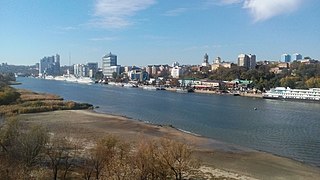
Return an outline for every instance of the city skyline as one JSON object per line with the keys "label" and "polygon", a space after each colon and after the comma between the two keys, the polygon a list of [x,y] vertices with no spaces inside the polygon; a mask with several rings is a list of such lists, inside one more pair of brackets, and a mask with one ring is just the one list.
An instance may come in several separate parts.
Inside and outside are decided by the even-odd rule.
{"label": "city skyline", "polygon": [[0,2],[0,24],[2,28],[0,35],[1,42],[0,55],[0,61],[12,64],[30,65],[36,63],[44,56],[57,53],[61,55],[61,65],[69,65],[69,55],[71,55],[71,64],[90,62],[97,62],[101,65],[102,57],[110,52],[117,54],[120,65],[170,64],[177,61],[183,64],[201,64],[204,54],[208,52],[210,64],[218,55],[222,60],[236,63],[238,55],[242,53],[251,53],[257,55],[257,60],[280,60],[281,55],[285,53],[289,54],[300,53],[304,56],[309,56],[316,59],[320,58],[319,50],[320,38],[320,26],[318,22],[320,2],[313,0],[272,0],[268,1],[258,0],[190,0],[186,1],[178,0],[173,2],[168,0],[163,1],[157,0],[127,0],[63,1],[59,0],[51,2],[5,0]]}

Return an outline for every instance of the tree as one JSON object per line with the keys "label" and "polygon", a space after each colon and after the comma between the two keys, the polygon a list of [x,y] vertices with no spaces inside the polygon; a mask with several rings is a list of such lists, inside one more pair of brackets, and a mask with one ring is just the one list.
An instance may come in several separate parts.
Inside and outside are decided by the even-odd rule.
{"label": "tree", "polygon": [[173,173],[176,180],[183,180],[186,175],[190,175],[192,169],[198,167],[198,163],[191,157],[192,152],[191,148],[186,145],[186,144],[174,141],[167,139],[161,139],[160,142],[160,152],[159,152],[161,164],[165,165],[169,169],[171,173]]}
{"label": "tree", "polygon": [[112,163],[116,154],[116,145],[117,145],[119,141],[115,136],[109,135],[99,140],[95,146],[91,151],[88,164],[92,164],[94,169],[95,177],[98,180],[103,174],[104,171],[108,174],[111,168]]}
{"label": "tree", "polygon": [[320,77],[313,77],[309,79],[305,82],[305,83],[308,88],[320,88]]}
{"label": "tree", "polygon": [[280,80],[281,86],[285,87],[289,87],[293,89],[296,87],[296,82],[300,80],[299,79],[298,77],[287,77],[283,78]]}
{"label": "tree", "polygon": [[79,142],[70,142],[66,137],[56,136],[58,137],[53,137],[47,145],[46,150],[46,154],[50,161],[50,166],[52,170],[53,179],[55,180],[58,179],[59,174],[61,174],[61,179],[66,179],[68,174],[73,166],[75,166],[75,162],[77,158],[79,146],[80,146]]}
{"label": "tree", "polygon": [[[47,134],[45,129],[40,126],[29,127],[29,130],[22,130],[22,126],[20,122],[15,118],[11,118],[6,120],[5,124],[1,127],[0,132],[0,143],[1,147],[0,156],[6,157],[3,161],[10,161],[15,167],[13,168],[8,167],[6,171],[6,176],[12,177],[12,174],[17,174],[22,173],[26,178],[31,174],[27,173],[36,165],[39,164],[45,145],[47,142]],[[18,169],[16,167],[20,167]],[[11,171],[8,170],[11,169]]]}

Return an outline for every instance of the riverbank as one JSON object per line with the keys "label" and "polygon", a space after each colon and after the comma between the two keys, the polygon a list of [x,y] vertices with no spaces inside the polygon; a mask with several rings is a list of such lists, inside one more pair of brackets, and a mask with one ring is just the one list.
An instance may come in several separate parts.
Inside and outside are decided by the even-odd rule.
{"label": "riverbank", "polygon": [[19,118],[30,124],[40,124],[45,127],[51,132],[61,132],[78,139],[84,140],[89,147],[92,140],[111,133],[130,141],[136,141],[142,138],[153,138],[168,137],[175,140],[187,143],[196,149],[195,156],[202,161],[203,166],[201,168],[204,173],[208,175],[208,179],[212,177],[230,179],[315,179],[320,176],[320,168],[309,166],[299,162],[265,153],[223,143],[215,140],[193,135],[179,131],[173,127],[147,124],[137,120],[130,119],[125,117],[106,114],[102,114],[87,110],[68,110],[66,111],[57,111],[40,113],[26,114],[19,115]]}

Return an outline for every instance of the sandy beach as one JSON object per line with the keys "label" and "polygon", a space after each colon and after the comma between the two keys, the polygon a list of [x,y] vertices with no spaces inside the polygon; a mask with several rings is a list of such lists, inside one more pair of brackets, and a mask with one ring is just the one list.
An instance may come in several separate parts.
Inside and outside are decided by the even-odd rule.
{"label": "sandy beach", "polygon": [[97,113],[91,110],[67,110],[65,111],[58,111],[19,115],[20,119],[29,124],[40,124],[48,129],[52,133],[63,133],[74,138],[80,139],[88,146],[92,145],[92,141],[107,134],[111,133],[120,137],[128,141],[134,142],[142,138],[156,138],[165,137],[186,143],[193,147],[195,151],[194,155],[201,160],[202,164],[201,171],[207,175],[207,179],[221,178],[224,179],[317,179],[320,175],[320,168],[310,166],[293,160],[254,150],[234,145],[228,144],[211,139],[195,135],[180,131],[172,127],[166,126],[149,124],[136,120],[120,116]]}

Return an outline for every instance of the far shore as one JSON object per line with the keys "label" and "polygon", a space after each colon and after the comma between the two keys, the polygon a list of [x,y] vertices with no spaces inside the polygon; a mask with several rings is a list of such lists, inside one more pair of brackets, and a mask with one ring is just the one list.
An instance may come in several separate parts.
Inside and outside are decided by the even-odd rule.
{"label": "far shore", "polygon": [[111,133],[120,137],[126,140],[134,142],[142,138],[152,139],[155,138],[165,137],[186,143],[193,147],[195,151],[194,155],[201,160],[203,165],[201,168],[204,173],[209,173],[210,177],[230,179],[317,179],[320,175],[320,168],[311,166],[300,162],[266,153],[257,151],[247,148],[228,144],[211,139],[183,132],[171,126],[155,125],[132,119],[121,116],[98,113],[92,110],[65,110],[61,111],[56,111],[39,113],[23,114],[17,116],[25,122],[31,124],[40,124],[48,129],[51,133],[64,133],[69,136],[83,140],[89,148],[94,139],[98,138]]}

